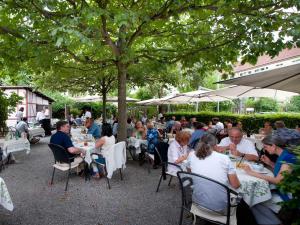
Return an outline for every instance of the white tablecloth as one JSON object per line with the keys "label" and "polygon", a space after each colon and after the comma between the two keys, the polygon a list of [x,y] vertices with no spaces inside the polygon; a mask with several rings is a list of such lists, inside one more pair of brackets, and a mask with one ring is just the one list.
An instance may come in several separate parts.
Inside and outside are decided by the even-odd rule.
{"label": "white tablecloth", "polygon": [[84,159],[84,161],[88,163],[89,165],[92,161],[90,154],[94,152],[95,152],[95,143],[93,142],[87,142],[88,144],[88,146],[84,146],[84,143],[83,142],[77,143],[73,142],[75,143],[73,143],[75,147],[82,149],[86,152]]}
{"label": "white tablecloth", "polygon": [[29,154],[30,152],[30,144],[28,140],[29,139],[23,138],[19,138],[18,140],[14,139],[8,140],[4,142],[4,146],[3,147],[4,151],[3,152],[4,156],[6,156],[10,153],[15,152],[22,151],[26,150],[26,153]]}
{"label": "white tablecloth", "polygon": [[147,140],[139,139],[138,139],[134,137],[130,137],[129,139],[128,137],[128,146],[134,146],[136,149],[136,154],[142,153],[141,152],[141,147],[140,149],[141,144],[143,144],[147,145]]}
{"label": "white tablecloth", "polygon": [[[237,175],[240,181],[241,185],[241,186],[238,190],[238,192],[242,193],[244,201],[251,207],[259,203],[267,201],[271,199],[272,197],[269,182],[266,181],[247,174],[245,171],[241,169],[237,169]],[[273,176],[273,173],[269,170],[265,168],[264,167],[264,171],[268,173],[264,175]]]}
{"label": "white tablecloth", "polygon": [[45,130],[41,127],[30,127],[29,130],[29,139],[32,139],[34,137],[41,137],[39,136],[44,137],[45,135]]}
{"label": "white tablecloth", "polygon": [[3,179],[0,176],[0,204],[5,208],[8,210],[12,211],[14,207],[9,193],[6,185]]}

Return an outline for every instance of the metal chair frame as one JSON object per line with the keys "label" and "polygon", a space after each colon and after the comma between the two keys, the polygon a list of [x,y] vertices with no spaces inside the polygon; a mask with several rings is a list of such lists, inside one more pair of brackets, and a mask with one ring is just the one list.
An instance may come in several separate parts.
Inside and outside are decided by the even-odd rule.
{"label": "metal chair frame", "polygon": [[[67,191],[68,187],[69,179],[71,171],[71,160],[75,158],[76,158],[76,156],[72,157],[69,157],[66,151],[62,146],[50,143],[51,144],[48,144],[49,147],[53,153],[54,157],[54,161],[56,165],[57,162],[60,162],[68,164],[69,168],[68,170],[67,179],[65,187],[65,191]],[[57,150],[54,148],[58,148],[61,150],[60,154],[61,152],[62,159],[58,159],[55,151]],[[56,167],[53,167],[52,177],[51,180],[50,184],[53,185],[53,183],[55,172]],[[87,177],[86,178],[87,180]]]}
{"label": "metal chair frame", "polygon": [[[190,208],[192,204],[192,199],[188,200],[187,197],[186,193],[184,189],[186,188],[183,184],[184,182],[189,181],[189,187],[190,189],[193,184],[193,180],[191,176],[198,177],[202,178],[215,183],[221,186],[226,190],[227,194],[227,210],[226,221],[225,225],[229,225],[230,223],[230,209],[238,206],[239,201],[238,200],[236,205],[232,205],[230,201],[231,197],[231,194],[238,196],[238,193],[234,191],[227,186],[219,182],[207,177],[199,175],[199,174],[192,173],[180,171],[176,173],[179,180],[182,194],[182,198],[181,211],[180,216],[179,225],[182,225],[183,219],[183,212],[186,211],[190,212]],[[225,224],[218,222],[214,221],[201,217],[203,220],[216,224]],[[181,177],[182,173],[185,176]]]}

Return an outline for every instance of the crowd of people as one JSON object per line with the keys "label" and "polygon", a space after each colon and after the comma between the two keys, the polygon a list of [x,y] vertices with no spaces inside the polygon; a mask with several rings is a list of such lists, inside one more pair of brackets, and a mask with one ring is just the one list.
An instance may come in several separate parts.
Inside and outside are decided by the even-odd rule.
{"label": "crowd of people", "polygon": [[[169,142],[167,151],[168,161],[184,167],[189,171],[210,178],[235,189],[239,188],[241,184],[236,173],[236,169],[229,157],[229,155],[243,159],[250,162],[261,162],[273,172],[273,176],[262,174],[257,172],[247,164],[243,165],[243,169],[248,175],[262,179],[272,184],[277,185],[283,180],[283,173],[290,172],[292,168],[291,164],[295,163],[296,157],[286,146],[300,143],[300,131],[297,129],[290,129],[286,127],[283,121],[277,121],[273,124],[267,121],[259,131],[262,138],[263,149],[259,151],[256,147],[253,142],[248,139],[243,129],[243,124],[240,122],[233,122],[229,119],[222,122],[217,118],[212,118],[208,123],[200,122],[196,118],[192,118],[188,121],[184,116],[179,121],[173,116],[166,123],[163,116],[157,121],[149,120],[145,115],[139,120],[132,118],[128,118],[127,123],[127,139],[134,138],[143,140],[147,140],[147,147],[146,151],[153,155],[159,144],[169,138],[173,140]],[[258,204],[248,209],[249,217],[249,221],[262,223],[269,222],[272,224],[282,224],[277,215],[281,210],[277,203],[281,201],[288,201],[292,196],[281,193],[279,189],[275,189],[272,193],[272,199],[261,204]],[[83,123],[87,130],[87,133],[92,135],[96,141],[95,147],[107,150],[116,142],[117,134],[115,131],[117,129],[118,121],[113,119],[108,123],[103,123],[100,127],[92,118],[86,117]],[[50,142],[63,146],[68,152],[71,155],[85,154],[82,150],[75,148],[68,134],[70,130],[70,124],[67,122],[59,122],[57,125],[57,132],[51,138]],[[205,204],[209,204],[217,211],[223,210],[225,206],[224,196],[220,193],[216,193],[220,198],[212,204],[208,197]],[[95,177],[99,178],[103,175],[103,171],[93,168]],[[178,168],[174,166],[170,165],[168,171],[176,174]],[[96,161],[100,163],[105,163],[105,158],[98,157]],[[156,128],[158,123],[161,128]],[[157,168],[156,164],[153,168]]]}
{"label": "crowd of people", "polygon": [[[256,172],[247,164],[243,165],[243,170],[249,175],[265,180],[271,184],[277,185],[283,180],[283,173],[291,171],[291,164],[295,163],[297,157],[286,147],[292,145],[298,145],[300,142],[300,134],[299,129],[290,129],[286,127],[283,121],[277,121],[273,124],[267,120],[259,131],[259,134],[262,139],[263,148],[259,151],[256,147],[253,142],[249,140],[241,122],[233,122],[229,119],[222,122],[218,118],[214,118],[206,124],[191,118],[188,122],[184,116],[178,121],[173,115],[165,124],[165,130],[155,128],[153,122],[148,120],[144,125],[142,121],[136,121],[134,125],[132,119],[128,120],[128,137],[132,137],[148,140],[148,152],[153,153],[158,144],[164,137],[163,133],[169,133],[169,137],[176,138],[170,144],[168,150],[168,161],[180,165],[185,161],[185,165],[191,172],[208,177],[234,188],[240,187],[240,182],[236,174],[236,170],[227,154],[252,162],[261,162],[274,173],[270,176]],[[280,215],[280,206],[276,203],[289,200],[291,196],[281,193],[279,189],[274,189],[272,192],[272,199],[262,204],[257,204],[249,209],[249,213],[254,216],[252,221],[250,216],[249,221],[256,222],[260,224],[282,224],[277,215]],[[175,174],[178,170],[177,167],[169,165],[168,171]],[[221,202],[215,201],[216,206],[215,210],[220,210],[220,205],[225,204],[225,201]],[[209,200],[206,204],[212,204]],[[162,121],[161,117],[158,121]]]}

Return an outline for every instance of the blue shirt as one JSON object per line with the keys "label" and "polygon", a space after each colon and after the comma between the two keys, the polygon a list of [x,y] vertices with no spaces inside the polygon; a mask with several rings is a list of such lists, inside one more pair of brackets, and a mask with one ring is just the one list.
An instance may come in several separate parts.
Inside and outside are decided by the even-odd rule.
{"label": "blue shirt", "polygon": [[88,130],[87,134],[92,134],[92,135],[95,139],[99,139],[101,136],[100,127],[95,123],[94,122],[90,128],[88,128]]}
{"label": "blue shirt", "polygon": [[77,154],[74,154],[70,153],[67,149],[74,146],[72,142],[70,137],[65,133],[61,131],[57,131],[54,135],[51,136],[50,143],[62,146],[66,151],[68,153],[69,157],[73,157]]}
{"label": "blue shirt", "polygon": [[201,138],[205,133],[205,131],[201,129],[196,129],[192,134],[192,135],[189,142],[189,146],[193,146],[194,147],[196,141],[201,139]]}
{"label": "blue shirt", "polygon": [[[296,156],[288,151],[289,150],[283,150],[283,151],[276,161],[274,168],[274,176],[276,177],[278,174],[280,170],[282,165],[285,164],[294,164],[296,161]],[[283,201],[287,201],[290,200],[290,199],[287,194],[284,194],[279,192],[279,194]]]}
{"label": "blue shirt", "polygon": [[148,150],[148,152],[153,154],[158,143],[158,133],[157,129],[153,128],[152,129],[148,129],[147,134]]}

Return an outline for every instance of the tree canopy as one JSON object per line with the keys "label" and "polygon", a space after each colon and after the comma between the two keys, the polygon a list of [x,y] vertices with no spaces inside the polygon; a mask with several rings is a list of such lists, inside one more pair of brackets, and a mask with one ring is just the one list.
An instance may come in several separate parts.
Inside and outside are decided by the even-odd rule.
{"label": "tree canopy", "polygon": [[[126,137],[126,84],[130,79],[130,72],[142,67],[144,71],[154,62],[162,64],[172,64],[180,62],[183,68],[188,68],[197,63],[203,71],[212,70],[231,71],[232,64],[240,57],[245,61],[255,63],[257,57],[265,53],[274,56],[285,47],[290,47],[295,43],[299,44],[299,33],[295,32],[297,14],[286,10],[300,5],[299,0],[259,0],[255,1],[229,0],[198,0],[194,1],[180,0],[68,0],[64,1],[50,0],[33,0],[29,1],[13,0],[3,0],[0,4],[0,56],[1,74],[14,74],[21,70],[37,75],[35,79],[43,79],[46,73],[55,74],[58,68],[67,68],[90,71],[101,71],[108,68],[114,68],[115,72],[114,76],[118,83],[118,96],[119,132],[118,136],[122,141]],[[66,75],[61,71],[60,76]],[[285,41],[287,36],[292,37]]]}

